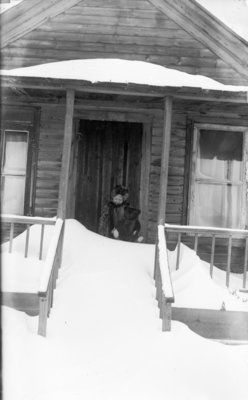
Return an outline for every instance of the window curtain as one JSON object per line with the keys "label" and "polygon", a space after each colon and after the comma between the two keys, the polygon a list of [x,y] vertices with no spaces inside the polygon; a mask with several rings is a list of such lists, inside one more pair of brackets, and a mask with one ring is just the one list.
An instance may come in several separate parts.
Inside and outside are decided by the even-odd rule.
{"label": "window curtain", "polygon": [[25,188],[28,144],[28,136],[27,132],[5,131],[3,154],[1,194],[2,209],[1,212],[7,214],[13,214],[22,215],[24,211]]}
{"label": "window curtain", "polygon": [[233,132],[211,131],[201,130],[199,133],[197,153],[194,195],[194,224],[204,226],[212,226],[230,228],[238,228],[240,225],[240,216],[242,181],[242,150],[243,138],[241,132]]}

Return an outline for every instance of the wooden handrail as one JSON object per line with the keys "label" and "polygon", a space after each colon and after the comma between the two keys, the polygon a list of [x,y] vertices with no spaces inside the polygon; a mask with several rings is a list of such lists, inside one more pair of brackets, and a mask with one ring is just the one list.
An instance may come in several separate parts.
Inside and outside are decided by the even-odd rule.
{"label": "wooden handrail", "polygon": [[40,296],[44,296],[47,294],[49,282],[56,254],[57,248],[63,225],[63,220],[59,218],[56,222],[54,232],[49,247],[42,274],[42,276],[39,288],[39,294]]}
{"label": "wooden handrail", "polygon": [[28,252],[30,232],[30,225],[41,225],[41,233],[40,242],[38,250],[40,261],[42,258],[44,235],[44,229],[46,225],[54,226],[53,234],[49,246],[42,273],[39,289],[37,294],[39,298],[39,313],[38,334],[46,337],[46,332],[47,318],[49,314],[53,299],[53,292],[55,288],[58,275],[58,270],[61,263],[63,241],[64,225],[64,221],[61,219],[24,216],[2,214],[1,217],[1,221],[5,223],[10,223],[10,229],[9,252],[12,252],[14,233],[14,224],[22,224],[27,226],[26,237],[24,248],[24,256],[28,258]]}
{"label": "wooden handrail", "polygon": [[211,227],[193,226],[185,225],[177,225],[167,224],[167,223],[164,225],[167,232],[173,232],[199,234],[204,234],[204,236],[209,236],[211,237],[213,235],[222,237],[225,236],[230,236],[237,238],[247,238],[248,236],[248,230],[234,229],[221,228]]}
{"label": "wooden handrail", "polygon": [[55,225],[56,221],[56,219],[52,218],[35,217],[29,216],[23,216],[8,214],[2,214],[1,217],[1,222],[8,223],[28,224],[38,224],[51,225]]}
{"label": "wooden handrail", "polygon": [[195,241],[194,248],[197,253],[198,239],[200,236],[208,238],[212,238],[211,248],[210,263],[210,274],[212,278],[213,272],[216,238],[222,238],[228,240],[227,249],[226,277],[226,285],[228,288],[230,283],[231,265],[232,243],[232,239],[245,239],[245,248],[243,274],[243,288],[246,288],[246,280],[248,265],[248,230],[209,227],[177,225],[165,224],[164,227],[166,233],[173,233],[177,234],[177,254],[176,269],[180,268],[179,267],[180,251],[180,247],[182,236],[182,234],[191,235],[195,235]]}
{"label": "wooden handrail", "polygon": [[42,275],[38,293],[39,299],[39,314],[38,335],[46,336],[47,317],[49,316],[50,310],[52,306],[53,298],[53,292],[55,288],[58,275],[58,270],[60,266],[61,262],[63,241],[64,227],[64,222],[62,219],[58,218],[56,222],[54,232],[49,248]]}
{"label": "wooden handrail", "polygon": [[22,225],[26,225],[27,230],[26,231],[26,238],[24,252],[24,257],[27,258],[28,256],[29,244],[30,230],[30,226],[35,224],[37,225],[41,225],[41,234],[39,250],[39,259],[42,259],[43,248],[44,230],[45,226],[53,226],[57,223],[55,218],[31,217],[32,216],[24,216],[8,214],[1,214],[1,223],[10,223],[9,246],[9,253],[11,253],[13,248],[14,228],[14,224]]}
{"label": "wooden handrail", "polygon": [[162,319],[162,331],[171,331],[171,305],[174,301],[174,295],[171,278],[168,257],[165,234],[163,225],[158,225],[157,241],[155,257],[155,271],[154,275],[156,288],[156,297],[158,301],[158,305],[160,310],[160,316]]}
{"label": "wooden handrail", "polygon": [[174,294],[172,284],[171,276],[170,272],[168,256],[166,243],[166,239],[165,235],[164,228],[162,225],[158,225],[158,249],[159,253],[158,255],[159,261],[159,265],[161,276],[162,284],[162,288],[166,301],[171,303],[174,302]]}

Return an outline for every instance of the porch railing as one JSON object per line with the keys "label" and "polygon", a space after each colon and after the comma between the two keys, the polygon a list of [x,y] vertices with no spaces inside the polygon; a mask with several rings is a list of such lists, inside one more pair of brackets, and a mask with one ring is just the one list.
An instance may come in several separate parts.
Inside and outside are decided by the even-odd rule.
{"label": "porch railing", "polygon": [[1,223],[10,225],[9,237],[8,248],[8,252],[11,253],[13,249],[14,229],[16,225],[23,225],[26,229],[25,245],[23,249],[23,253],[25,258],[27,258],[29,250],[30,230],[31,225],[37,224],[41,226],[40,237],[40,241],[37,248],[37,256],[41,261],[43,254],[44,236],[45,226],[55,225],[56,221],[55,219],[51,218],[34,217],[3,214],[1,217]]}
{"label": "porch railing", "polygon": [[155,258],[155,265],[154,276],[156,288],[156,296],[160,312],[160,318],[162,318],[162,331],[171,331],[171,305],[174,301],[174,295],[171,278],[167,250],[166,239],[164,227],[163,225],[159,225],[158,228],[156,249]]}
{"label": "porch railing", "polygon": [[179,267],[180,253],[180,246],[184,235],[193,238],[194,245],[194,249],[197,254],[198,246],[198,242],[199,238],[210,238],[211,242],[210,267],[210,274],[213,278],[213,271],[215,256],[216,239],[221,238],[223,243],[225,242],[227,246],[226,263],[225,267],[226,273],[226,285],[228,288],[230,283],[231,265],[231,260],[233,244],[233,239],[242,239],[245,243],[244,248],[243,277],[243,289],[247,288],[246,287],[247,276],[248,262],[248,230],[242,230],[219,228],[209,227],[189,226],[175,225],[165,224],[165,231],[167,239],[169,234],[176,234],[177,240],[177,248],[176,269],[180,268]]}
{"label": "porch railing", "polygon": [[47,317],[49,316],[51,307],[52,307],[54,290],[56,286],[56,282],[58,275],[58,271],[61,264],[62,250],[63,243],[64,221],[61,219],[57,219],[53,235],[48,251],[42,275],[38,294],[39,296],[39,314],[38,335],[46,336]]}
{"label": "porch railing", "polygon": [[43,254],[45,226],[53,225],[54,227],[52,238],[49,245],[42,272],[39,288],[37,295],[39,299],[39,311],[38,334],[46,337],[47,316],[48,318],[53,301],[53,293],[56,286],[56,281],[58,276],[58,272],[61,262],[63,241],[64,223],[63,219],[58,219],[22,216],[10,215],[1,215],[1,219],[2,223],[10,223],[10,230],[8,247],[8,251],[10,254],[13,250],[14,228],[16,224],[26,226],[26,230],[25,243],[23,249],[23,254],[26,259],[29,255],[30,229],[31,225],[37,224],[41,226],[40,239],[38,244],[37,242],[37,256],[41,261]]}

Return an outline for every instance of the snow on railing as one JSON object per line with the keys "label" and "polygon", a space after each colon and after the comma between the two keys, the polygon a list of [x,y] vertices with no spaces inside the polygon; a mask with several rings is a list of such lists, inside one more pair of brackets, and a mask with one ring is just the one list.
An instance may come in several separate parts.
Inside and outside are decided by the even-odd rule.
{"label": "snow on railing", "polygon": [[160,318],[162,318],[162,331],[171,331],[171,305],[174,301],[174,295],[171,278],[168,257],[165,234],[163,225],[158,225],[158,232],[156,249],[155,260],[155,269],[154,274],[156,289],[156,297],[158,301],[158,305],[160,310]]}
{"label": "snow on railing", "polygon": [[46,225],[53,225],[54,229],[45,260],[44,261],[44,266],[41,277],[39,289],[37,294],[39,299],[39,311],[38,334],[46,337],[47,316],[48,318],[53,301],[53,292],[56,286],[56,281],[58,276],[58,272],[61,262],[63,241],[64,221],[60,219],[23,216],[9,215],[1,215],[1,222],[4,223],[10,224],[10,231],[8,247],[9,254],[13,249],[13,241],[15,224],[20,224],[26,226],[26,235],[24,249],[24,258],[28,257],[30,233],[30,225],[41,225],[41,231],[39,247],[39,257],[40,261],[42,258],[44,239],[44,230]]}
{"label": "snow on railing", "polygon": [[55,225],[56,221],[54,218],[45,218],[39,217],[23,216],[7,214],[1,214],[1,223],[10,224],[10,229],[8,247],[8,252],[12,254],[13,246],[14,232],[15,224],[20,225],[24,225],[26,228],[26,236],[24,250],[23,248],[24,253],[24,257],[27,258],[29,249],[30,230],[30,226],[36,224],[41,226],[41,231],[39,247],[39,259],[42,259],[43,250],[44,232],[46,225]]}
{"label": "snow on railing", "polygon": [[243,289],[245,289],[247,281],[248,257],[248,230],[232,229],[209,227],[192,226],[184,225],[177,225],[165,224],[164,228],[166,234],[172,233],[177,234],[177,252],[176,269],[180,268],[179,267],[180,253],[180,247],[182,240],[182,235],[194,237],[194,249],[197,254],[198,247],[198,238],[211,238],[210,270],[210,274],[213,278],[213,271],[215,254],[216,242],[216,238],[227,240],[227,251],[226,274],[226,286],[229,287],[231,270],[231,261],[232,253],[233,239],[240,239],[245,241],[244,250],[243,277]]}
{"label": "snow on railing", "polygon": [[63,239],[63,229],[64,223],[62,219],[58,218],[56,222],[54,232],[50,244],[45,262],[44,269],[42,275],[38,294],[39,296],[39,317],[38,334],[46,337],[46,329],[47,321],[53,301],[53,293],[56,286],[56,281],[58,276],[58,272],[61,262]]}

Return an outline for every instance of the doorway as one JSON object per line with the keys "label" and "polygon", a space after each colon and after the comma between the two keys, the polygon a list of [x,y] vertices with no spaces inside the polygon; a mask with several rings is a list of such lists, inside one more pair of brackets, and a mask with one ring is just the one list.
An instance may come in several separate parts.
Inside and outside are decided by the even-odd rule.
{"label": "doorway", "polygon": [[75,211],[75,218],[80,222],[88,229],[97,232],[98,228],[98,223],[102,208],[110,199],[111,190],[115,185],[120,184],[128,187],[129,191],[129,201],[131,205],[136,208],[140,208],[140,191],[141,169],[142,145],[142,137],[143,125],[140,123],[134,123],[111,121],[102,121],[80,120],[79,125],[78,158]]}

